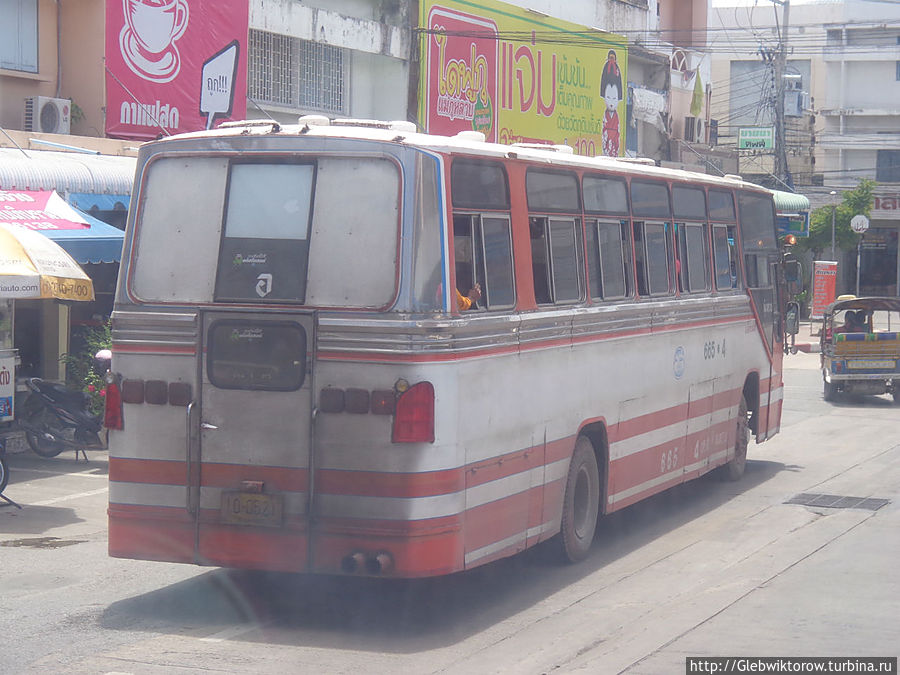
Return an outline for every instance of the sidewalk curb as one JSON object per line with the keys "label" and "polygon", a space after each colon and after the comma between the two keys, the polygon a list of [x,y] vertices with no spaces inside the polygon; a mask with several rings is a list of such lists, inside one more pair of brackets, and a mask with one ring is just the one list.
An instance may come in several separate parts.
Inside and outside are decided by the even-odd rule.
{"label": "sidewalk curb", "polygon": [[820,353],[820,345],[817,343],[796,343],[796,347],[798,351],[806,353]]}

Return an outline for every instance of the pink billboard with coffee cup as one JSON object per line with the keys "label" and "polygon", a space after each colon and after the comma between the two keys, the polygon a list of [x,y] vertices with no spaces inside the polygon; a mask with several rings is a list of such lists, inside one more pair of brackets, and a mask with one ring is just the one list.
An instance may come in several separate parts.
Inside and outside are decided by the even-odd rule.
{"label": "pink billboard with coffee cup", "polygon": [[248,3],[243,0],[106,0],[106,134],[111,137],[141,140],[149,140],[170,134],[211,128],[223,120],[244,118],[246,114]]}

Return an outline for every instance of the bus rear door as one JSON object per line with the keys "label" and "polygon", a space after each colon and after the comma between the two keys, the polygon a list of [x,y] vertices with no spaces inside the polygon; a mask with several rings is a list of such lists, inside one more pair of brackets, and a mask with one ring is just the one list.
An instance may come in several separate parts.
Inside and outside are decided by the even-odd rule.
{"label": "bus rear door", "polygon": [[199,408],[191,413],[194,434],[189,461],[190,509],[196,520],[196,560],[201,564],[297,571],[306,569],[308,546],[309,473],[312,442],[313,381],[311,367],[315,335],[314,313],[255,313],[207,312],[203,318],[203,351]]}

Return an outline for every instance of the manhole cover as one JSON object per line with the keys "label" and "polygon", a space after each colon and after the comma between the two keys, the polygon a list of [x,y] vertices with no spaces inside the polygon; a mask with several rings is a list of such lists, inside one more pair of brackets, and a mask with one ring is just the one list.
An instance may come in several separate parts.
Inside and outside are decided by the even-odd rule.
{"label": "manhole cover", "polygon": [[812,493],[801,493],[783,503],[827,508],[846,509],[862,509],[875,511],[888,504],[891,500],[878,498],[868,498]]}

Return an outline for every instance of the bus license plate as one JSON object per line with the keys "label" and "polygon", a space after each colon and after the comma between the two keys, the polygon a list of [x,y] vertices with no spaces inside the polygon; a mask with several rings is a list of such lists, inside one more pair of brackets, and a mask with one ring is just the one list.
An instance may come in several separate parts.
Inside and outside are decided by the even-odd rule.
{"label": "bus license plate", "polygon": [[894,369],[895,365],[895,361],[891,360],[850,360],[848,363],[848,369]]}
{"label": "bus license plate", "polygon": [[280,527],[282,523],[282,496],[260,493],[226,492],[222,494],[221,513],[221,519],[223,523],[243,525],[254,525],[270,527]]}

